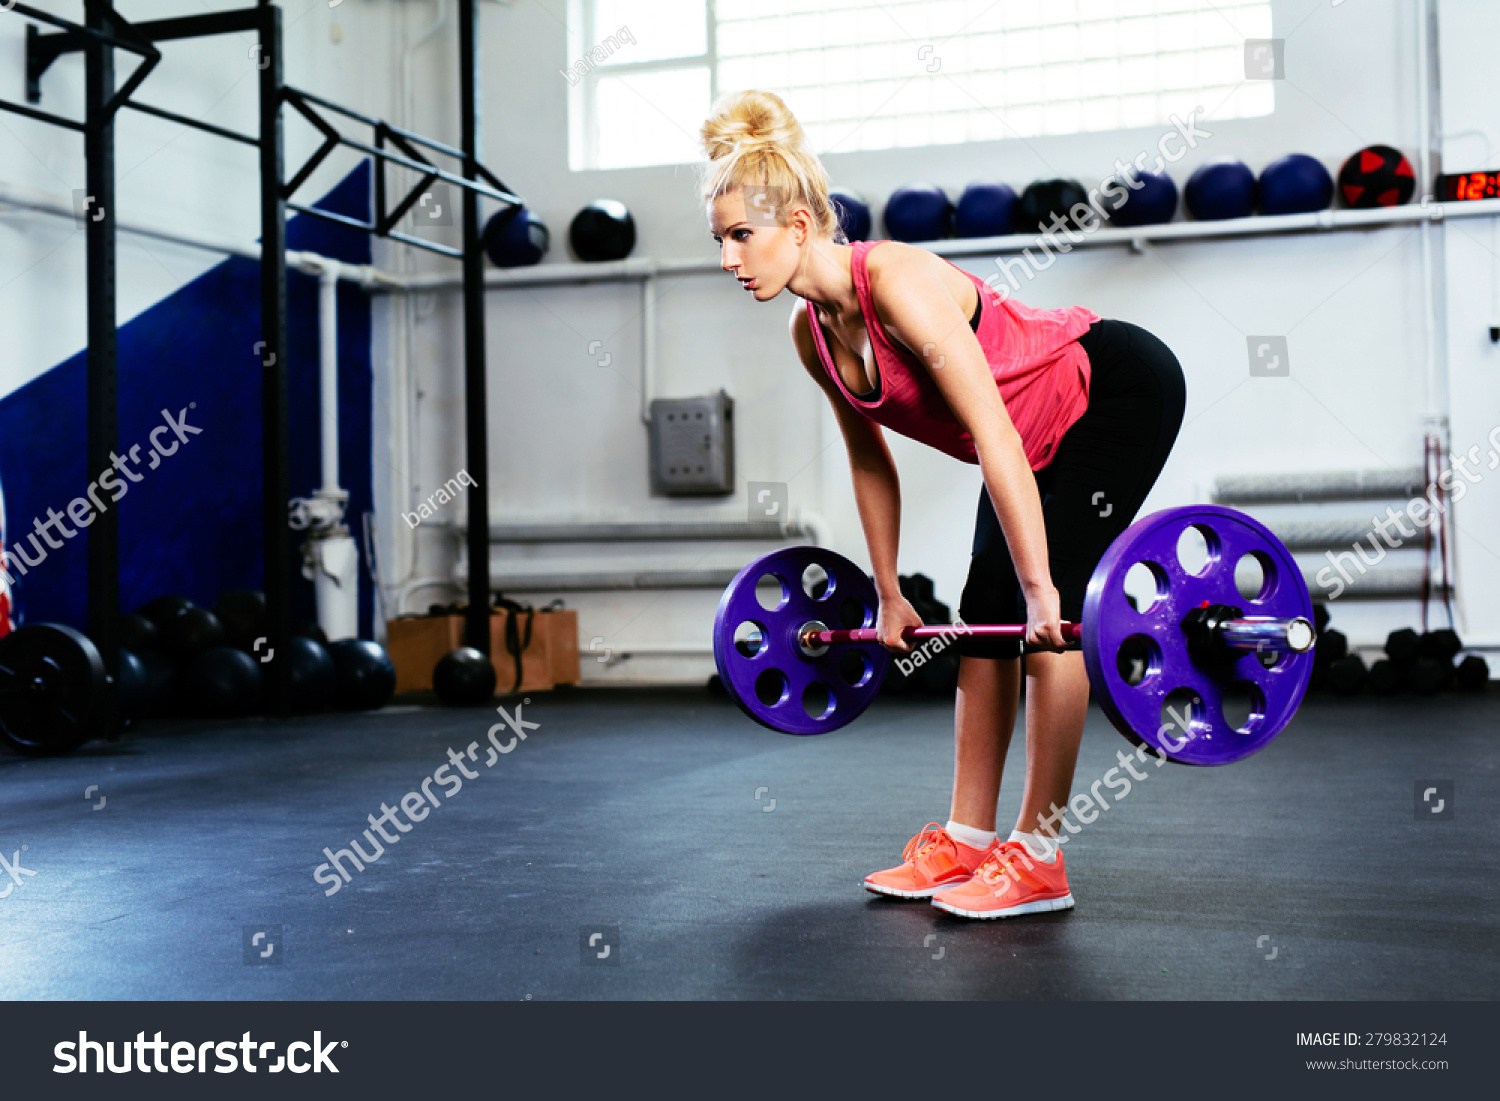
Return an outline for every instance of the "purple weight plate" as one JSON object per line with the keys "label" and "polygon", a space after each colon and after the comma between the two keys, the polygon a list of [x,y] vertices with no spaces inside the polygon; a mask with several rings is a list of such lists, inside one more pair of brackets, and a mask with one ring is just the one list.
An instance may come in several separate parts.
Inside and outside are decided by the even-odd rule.
{"label": "purple weight plate", "polygon": [[[713,625],[714,654],[722,682],[741,710],[761,724],[789,734],[818,734],[840,728],[861,714],[878,693],[889,664],[888,650],[876,643],[829,646],[820,657],[809,657],[796,645],[797,630],[813,619],[832,629],[874,626],[879,602],[872,582],[856,565],[834,552],[813,546],[783,548],[758,558],[742,569],[723,593]],[[772,611],[763,607],[757,596],[757,582],[768,575],[781,583],[780,605]],[[802,577],[810,565],[820,565],[829,580],[816,600],[805,592]],[[747,622],[760,630],[759,649],[752,638],[736,642],[736,631]],[[807,692],[820,715],[811,716],[803,702]],[[826,699],[820,699],[819,684],[827,691]]]}
{"label": "purple weight plate", "polygon": [[[1192,659],[1180,623],[1188,612],[1205,601],[1241,607],[1246,616],[1312,617],[1312,604],[1302,574],[1291,554],[1264,525],[1235,510],[1211,505],[1194,505],[1161,511],[1136,521],[1109,547],[1092,576],[1083,608],[1083,650],[1093,692],[1117,729],[1137,745],[1146,744],[1174,761],[1198,765],[1226,765],[1259,751],[1286,726],[1303,698],[1312,669],[1313,653],[1281,654],[1269,669],[1257,654],[1248,651],[1230,665],[1214,668]],[[1143,562],[1154,574],[1158,598],[1150,607],[1137,611],[1127,602],[1124,584],[1127,571]],[[1189,574],[1178,557],[1178,539],[1189,526],[1198,526],[1207,542],[1208,560],[1199,575]],[[1235,567],[1246,553],[1258,556],[1264,580],[1260,593],[1248,599],[1236,588]],[[1131,652],[1146,656],[1145,677],[1133,686],[1120,669],[1120,647],[1137,636]],[[1224,714],[1225,693],[1233,693],[1239,711],[1250,713],[1237,728]],[[1187,730],[1170,717],[1174,714],[1187,718]],[[1170,713],[1162,710],[1173,692]]]}

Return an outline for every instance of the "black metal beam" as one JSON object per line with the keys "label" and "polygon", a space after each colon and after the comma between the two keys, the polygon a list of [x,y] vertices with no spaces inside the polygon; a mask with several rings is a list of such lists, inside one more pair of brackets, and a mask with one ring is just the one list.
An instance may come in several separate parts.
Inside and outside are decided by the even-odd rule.
{"label": "black metal beam", "polygon": [[[86,415],[87,426],[86,469],[92,481],[111,469],[118,444],[114,112],[109,103],[115,92],[114,47],[94,36],[85,45],[85,130],[86,186],[83,213],[86,234],[87,292]],[[98,650],[111,680],[100,714],[104,735],[114,738],[118,730],[119,618],[119,537],[118,508],[101,509],[87,532],[88,633]],[[90,4],[85,15],[91,31],[106,26],[106,16]]]}
{"label": "black metal beam", "polygon": [[257,139],[237,132],[172,112],[162,108],[132,100],[127,100],[124,105],[142,113],[154,116],[234,141],[253,146],[259,145]]}
{"label": "black metal beam", "polygon": [[40,102],[40,78],[53,61],[63,53],[88,49],[94,44],[130,51],[140,56],[143,60],[119,88],[112,88],[103,109],[112,114],[146,78],[161,59],[160,53],[150,40],[140,35],[136,27],[118,14],[107,0],[84,0],[86,23],[80,25],[12,0],[10,10],[63,29],[61,33],[49,35],[38,33],[31,24],[27,25],[25,40],[25,80],[27,101],[33,104]]}
{"label": "black metal beam", "polygon": [[257,31],[262,14],[254,7],[134,23],[134,27],[141,36],[155,42]]}
{"label": "black metal beam", "polygon": [[297,213],[304,214],[360,230],[456,259],[462,259],[463,253],[461,248],[437,243],[398,232],[390,232],[380,233],[378,228],[362,220],[313,207],[287,202],[286,208]]}
{"label": "black metal beam", "polygon": [[[465,341],[465,417],[467,470],[477,483],[468,497],[468,531],[467,535],[469,592],[466,619],[466,643],[486,654],[490,653],[490,602],[486,363],[484,254],[479,247],[480,234],[478,193],[470,187],[462,192],[464,333]],[[473,182],[479,177],[480,127],[478,92],[479,72],[479,6],[476,0],[459,0],[461,126],[464,178]]]}
{"label": "black metal beam", "polygon": [[0,99],[0,109],[8,111],[36,120],[81,132],[86,131],[86,123],[66,118],[23,105]]}
{"label": "black metal beam", "polygon": [[263,667],[266,678],[267,713],[277,717],[289,714],[290,579],[289,574],[290,534],[288,522],[289,487],[287,325],[286,211],[283,197],[282,46],[281,8],[267,4],[256,9],[260,50],[259,91],[259,147],[261,226],[261,309],[262,345],[258,352],[262,383],[263,561],[268,641],[274,657]]}
{"label": "black metal beam", "polygon": [[[331,138],[340,144],[382,161],[398,165],[420,173],[433,175],[464,190],[472,190],[503,203],[519,205],[524,201],[498,183],[494,189],[479,182],[480,177],[494,179],[485,167],[479,164],[475,175],[457,175],[438,168],[424,159],[415,159],[386,151],[383,147],[372,145],[349,138],[327,124],[312,108],[317,99],[295,88],[287,87],[284,91],[285,99],[326,136],[325,140]],[[314,165],[326,155],[327,149],[321,146],[310,158],[309,164]],[[398,132],[375,119],[370,124],[376,127],[378,136],[382,125],[387,133],[394,135]],[[305,166],[297,176],[299,183],[311,170]],[[296,189],[288,185],[286,197],[290,196]]]}

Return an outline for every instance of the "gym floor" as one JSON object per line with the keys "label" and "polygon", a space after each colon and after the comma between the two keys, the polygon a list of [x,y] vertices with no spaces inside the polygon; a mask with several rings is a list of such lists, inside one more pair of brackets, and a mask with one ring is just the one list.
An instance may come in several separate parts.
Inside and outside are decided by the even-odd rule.
{"label": "gym floor", "polygon": [[[0,966],[6,999],[1489,999],[1500,989],[1500,827],[1494,745],[1500,705],[1493,697],[1448,698],[1440,716],[1420,700],[1307,700],[1291,726],[1265,751],[1225,769],[1139,766],[1149,775],[1066,846],[1075,910],[996,922],[968,922],[861,890],[863,874],[897,862],[903,842],[928,819],[945,819],[951,767],[951,702],[883,698],[854,726],[805,740],[765,731],[707,691],[576,689],[535,696],[523,709],[530,737],[466,784],[331,898],[313,877],[325,846],[337,850],[470,741],[484,742],[495,712],[398,704],[378,713],[235,723],[159,722],[115,745],[96,742],[64,759],[0,758],[5,839],[30,872],[0,905]],[[1082,792],[1129,748],[1095,707],[1086,726],[1075,789]],[[1002,822],[1016,811],[1023,753],[1018,729],[1001,798]],[[1416,815],[1428,781],[1443,786],[1452,813]],[[267,966],[249,942],[279,946]]]}

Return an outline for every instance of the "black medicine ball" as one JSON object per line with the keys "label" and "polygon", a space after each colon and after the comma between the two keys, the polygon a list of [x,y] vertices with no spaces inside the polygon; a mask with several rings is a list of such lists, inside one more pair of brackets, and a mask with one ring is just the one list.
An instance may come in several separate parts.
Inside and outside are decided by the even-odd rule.
{"label": "black medicine ball", "polygon": [[1038,180],[1026,187],[1014,208],[1014,232],[1029,233],[1051,230],[1054,214],[1067,225],[1076,227],[1080,224],[1072,217],[1072,210],[1078,203],[1088,207],[1087,191],[1076,181],[1066,179]]}
{"label": "black medicine ball", "polygon": [[617,260],[625,258],[632,250],[636,241],[636,232],[633,218],[624,204],[614,200],[598,200],[581,209],[570,224],[569,239],[572,250],[579,260],[589,262]]}
{"label": "black medicine ball", "polygon": [[1355,153],[1343,164],[1338,177],[1339,193],[1348,207],[1361,208],[1387,207],[1405,204],[1412,198],[1416,184],[1416,175],[1411,163],[1401,152],[1387,145],[1372,145]]}
{"label": "black medicine ball", "polygon": [[493,696],[497,680],[494,667],[489,658],[476,648],[460,647],[444,655],[435,666],[432,680],[434,692],[444,703],[455,706],[473,705],[487,701]]}

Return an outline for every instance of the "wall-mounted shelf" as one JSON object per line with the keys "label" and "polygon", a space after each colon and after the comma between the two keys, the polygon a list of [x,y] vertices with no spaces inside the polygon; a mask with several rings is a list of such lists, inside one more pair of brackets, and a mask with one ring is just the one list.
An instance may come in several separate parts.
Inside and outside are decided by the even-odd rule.
{"label": "wall-mounted shelf", "polygon": [[[1398,225],[1500,215],[1500,199],[1471,202],[1426,203],[1376,209],[1326,210],[1305,214],[1261,216],[1215,221],[1182,221],[1132,228],[1102,227],[1088,234],[1073,231],[1078,240],[1060,237],[1071,248],[1123,246],[1139,250],[1150,244],[1206,239],[1223,239],[1351,230],[1366,230]],[[485,280],[486,288],[497,289],[550,285],[641,281],[663,275],[723,273],[718,258],[663,260],[637,258],[601,263],[555,263],[520,269],[488,270]],[[980,256],[1019,252],[1038,246],[1038,234],[1015,234],[1000,236],[919,242],[919,246],[945,257]],[[370,289],[374,293],[451,290],[461,287],[461,280],[444,273],[406,276]]]}

